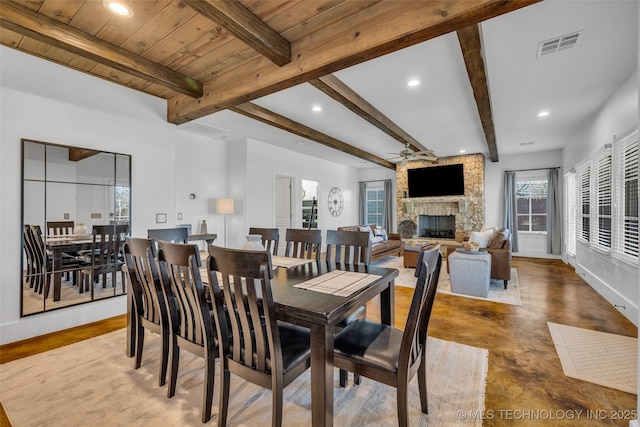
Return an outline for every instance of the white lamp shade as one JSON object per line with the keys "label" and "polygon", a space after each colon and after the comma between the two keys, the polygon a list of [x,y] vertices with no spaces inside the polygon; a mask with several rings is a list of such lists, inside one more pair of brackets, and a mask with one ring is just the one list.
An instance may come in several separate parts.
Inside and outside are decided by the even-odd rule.
{"label": "white lamp shade", "polygon": [[220,198],[216,200],[216,212],[219,214],[233,214],[234,212],[234,200],[230,198]]}

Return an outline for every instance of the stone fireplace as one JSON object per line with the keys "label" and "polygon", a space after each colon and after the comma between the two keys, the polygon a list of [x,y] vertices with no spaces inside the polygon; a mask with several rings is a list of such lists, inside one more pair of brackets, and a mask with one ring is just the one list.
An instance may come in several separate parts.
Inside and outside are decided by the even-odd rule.
{"label": "stone fireplace", "polygon": [[455,239],[455,215],[419,215],[418,224],[418,236],[435,239]]}
{"label": "stone fireplace", "polygon": [[[479,231],[485,223],[484,192],[484,165],[485,159],[482,154],[465,155],[440,158],[437,164],[433,165],[425,161],[412,161],[403,166],[398,165],[396,170],[397,184],[397,217],[399,223],[407,220],[412,221],[415,225],[417,237],[421,237],[425,233],[424,229],[436,229],[435,234],[445,233],[440,228],[450,228],[449,219],[444,220],[447,224],[443,225],[441,219],[437,220],[435,225],[425,223],[423,216],[445,217],[453,219],[453,235],[450,230],[446,232],[448,237],[430,237],[434,239],[454,239],[458,235],[468,235],[473,231]],[[407,180],[407,169],[424,167],[446,165],[450,164],[463,164],[464,170],[465,190],[463,196],[409,198],[405,197],[408,191]]]}

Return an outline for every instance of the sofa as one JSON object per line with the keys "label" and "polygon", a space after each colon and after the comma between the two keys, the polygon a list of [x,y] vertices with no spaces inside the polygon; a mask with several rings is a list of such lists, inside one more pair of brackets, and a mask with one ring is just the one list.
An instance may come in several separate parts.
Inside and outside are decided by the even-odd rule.
{"label": "sofa", "polygon": [[[388,239],[378,242],[379,239],[370,239],[371,243],[371,262],[388,256],[401,256],[402,254],[404,245],[401,237],[399,233],[387,233]],[[364,231],[361,229],[368,226],[360,226],[356,225],[354,226],[348,226],[338,227],[338,230],[345,231]],[[370,225],[372,236],[370,237],[376,237],[376,225]]]}
{"label": "sofa", "polygon": [[[491,256],[491,269],[490,278],[503,280],[505,289],[507,288],[507,284],[511,276],[511,271],[512,255],[510,241],[511,234],[509,230],[504,228],[495,231],[490,241],[488,242],[487,247],[482,248],[479,250],[488,252]],[[447,251],[447,256],[457,249],[454,247],[449,247]],[[449,265],[447,262],[447,272],[449,272]]]}

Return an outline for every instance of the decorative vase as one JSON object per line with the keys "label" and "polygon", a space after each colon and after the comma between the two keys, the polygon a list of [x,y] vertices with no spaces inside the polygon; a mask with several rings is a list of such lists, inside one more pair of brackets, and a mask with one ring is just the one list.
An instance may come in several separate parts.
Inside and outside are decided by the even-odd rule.
{"label": "decorative vase", "polygon": [[242,250],[245,250],[264,251],[265,249],[261,241],[262,237],[261,235],[257,234],[250,234],[246,236],[247,240],[243,246]]}
{"label": "decorative vase", "polygon": [[207,229],[207,225],[206,220],[202,220],[202,222],[200,226],[200,234],[206,234],[208,233]]}
{"label": "decorative vase", "polygon": [[88,234],[88,230],[85,224],[79,223],[80,224],[76,224],[74,228],[74,234],[79,236],[83,236]]}

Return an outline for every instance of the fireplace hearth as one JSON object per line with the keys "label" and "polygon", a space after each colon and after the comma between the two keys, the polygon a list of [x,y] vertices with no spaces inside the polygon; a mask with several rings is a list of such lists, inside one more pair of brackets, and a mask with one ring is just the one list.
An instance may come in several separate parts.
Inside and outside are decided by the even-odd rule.
{"label": "fireplace hearth", "polygon": [[418,222],[418,230],[420,237],[443,239],[455,239],[455,215],[449,215],[444,216],[438,215],[419,215]]}

